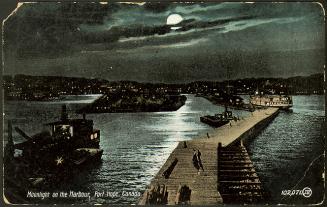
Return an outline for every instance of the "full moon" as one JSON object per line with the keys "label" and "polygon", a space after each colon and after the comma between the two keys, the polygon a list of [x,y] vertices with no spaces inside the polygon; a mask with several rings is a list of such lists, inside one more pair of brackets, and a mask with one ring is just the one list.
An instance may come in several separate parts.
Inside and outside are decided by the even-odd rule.
{"label": "full moon", "polygon": [[175,25],[181,22],[182,20],[183,22],[183,17],[181,15],[177,14],[172,14],[168,16],[166,24],[169,25]]}

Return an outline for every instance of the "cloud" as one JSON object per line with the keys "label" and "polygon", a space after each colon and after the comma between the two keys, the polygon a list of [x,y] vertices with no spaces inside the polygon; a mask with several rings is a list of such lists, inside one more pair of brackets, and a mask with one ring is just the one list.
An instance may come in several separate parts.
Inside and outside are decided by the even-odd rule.
{"label": "cloud", "polygon": [[189,41],[185,42],[181,42],[172,44],[164,45],[160,45],[159,48],[178,48],[185,47],[194,46],[198,44],[207,42],[209,40],[206,38],[202,38],[198,39],[193,39]]}
{"label": "cloud", "polygon": [[222,33],[227,33],[233,31],[238,31],[243,30],[250,27],[260,26],[262,24],[275,23],[284,24],[296,22],[301,20],[305,17],[286,17],[284,18],[277,18],[259,19],[244,20],[233,22],[229,22],[224,28],[221,32]]}
{"label": "cloud", "polygon": [[[187,47],[195,46],[209,41],[208,40],[207,38],[199,38],[197,39],[193,39],[171,43],[166,43],[154,45],[148,45],[144,46],[136,47],[132,49],[130,48],[120,49],[116,50],[116,52],[123,53],[133,53],[137,50],[143,50],[141,51],[149,50],[168,49],[175,49]],[[94,52],[96,51],[91,51]]]}
{"label": "cloud", "polygon": [[139,41],[144,41],[149,39],[158,38],[174,37],[178,36],[187,35],[193,33],[198,33],[213,30],[218,30],[222,29],[224,25],[226,25],[230,22],[237,22],[240,20],[250,19],[254,17],[236,17],[238,18],[233,18],[221,19],[209,22],[205,22],[190,20],[187,19],[176,25],[175,24],[176,28],[172,29],[173,28],[166,30],[167,28],[166,26],[164,31],[160,34],[158,34],[155,29],[151,35],[151,32],[146,35],[141,33],[139,36],[135,37],[136,36],[124,37],[124,36],[119,38],[118,42]]}
{"label": "cloud", "polygon": [[[142,6],[136,5],[129,7],[124,7],[111,14],[110,19],[106,19],[103,25],[85,25],[81,27],[87,31],[95,31],[108,30],[118,28],[124,28],[121,35],[118,34],[118,42],[123,42],[133,41],[144,42],[149,39],[156,38],[164,38],[169,36],[186,35],[193,33],[197,33],[200,31],[220,31],[220,33],[227,33],[233,31],[240,31],[252,27],[257,27],[264,24],[275,23],[283,24],[295,22],[313,14],[315,5],[307,4],[303,9],[303,4],[259,3],[252,4],[232,3],[202,3],[198,4],[192,3],[175,3],[165,4],[155,3],[153,4],[146,4]],[[183,22],[176,26],[174,30],[168,29],[164,27],[167,17],[173,13],[179,14],[184,18]],[[138,28],[134,34],[129,28]],[[129,36],[124,35],[128,31]]]}

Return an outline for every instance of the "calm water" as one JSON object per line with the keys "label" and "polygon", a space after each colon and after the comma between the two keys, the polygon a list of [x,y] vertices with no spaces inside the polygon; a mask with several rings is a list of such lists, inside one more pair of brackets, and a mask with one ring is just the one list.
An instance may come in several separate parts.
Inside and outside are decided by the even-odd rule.
{"label": "calm water", "polygon": [[[199,121],[199,117],[206,114],[212,114],[222,111],[222,107],[213,105],[205,99],[188,94],[186,104],[177,111],[173,112],[140,113],[91,114],[86,117],[94,120],[95,127],[101,130],[101,146],[104,150],[102,163],[76,177],[72,183],[62,187],[62,189],[88,192],[101,191],[138,191],[142,193],[149,182],[155,175],[179,141],[193,139],[213,130]],[[267,189],[272,189],[270,200],[277,203],[280,199],[281,189],[291,189],[303,175],[305,170],[311,161],[322,152],[322,137],[320,130],[324,114],[324,96],[295,96],[294,101],[294,113],[281,113],[248,147],[255,165],[262,181]],[[68,97],[64,100],[55,102],[11,102],[5,103],[5,120],[12,119],[14,126],[18,126],[30,135],[43,129],[43,123],[59,119],[61,106],[65,102],[73,118],[79,116],[73,115],[74,111],[95,99],[98,96],[86,96],[82,97]],[[91,197],[91,200],[78,201],[93,203],[136,203],[139,197],[127,196],[118,196],[120,197],[102,199]],[[234,111],[235,114],[241,117],[248,116],[248,112]],[[23,141],[18,134],[14,133],[14,138],[16,142]],[[307,173],[307,176],[317,177],[316,174]]]}
{"label": "calm water", "polygon": [[[270,201],[276,203],[320,203],[323,199],[323,178],[322,180],[325,141],[322,132],[322,125],[325,115],[324,106],[324,96],[293,96],[294,105],[292,113],[285,112],[281,112],[269,126],[257,137],[249,144],[248,148],[257,171],[266,189],[270,194]],[[312,188],[312,196],[308,198],[301,196],[281,196],[282,190],[301,190],[305,187]]]}

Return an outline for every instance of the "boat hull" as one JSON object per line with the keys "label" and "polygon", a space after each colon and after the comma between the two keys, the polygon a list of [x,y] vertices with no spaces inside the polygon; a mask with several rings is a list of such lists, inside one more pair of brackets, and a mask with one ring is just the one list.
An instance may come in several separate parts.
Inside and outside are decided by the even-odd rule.
{"label": "boat hull", "polygon": [[255,104],[251,104],[254,106],[265,107],[269,107],[278,108],[282,110],[288,110],[294,105],[265,105]]}
{"label": "boat hull", "polygon": [[103,151],[102,149],[90,148],[81,148],[76,150],[76,151],[81,152],[81,151],[86,153],[88,154],[86,154],[80,158],[73,161],[73,162],[75,165],[76,166],[81,166],[85,164],[93,162],[100,161],[103,153]]}
{"label": "boat hull", "polygon": [[214,117],[210,116],[202,116],[204,117],[200,117],[200,121],[213,127],[217,127],[216,128],[224,125],[230,122],[227,120],[216,120]]}

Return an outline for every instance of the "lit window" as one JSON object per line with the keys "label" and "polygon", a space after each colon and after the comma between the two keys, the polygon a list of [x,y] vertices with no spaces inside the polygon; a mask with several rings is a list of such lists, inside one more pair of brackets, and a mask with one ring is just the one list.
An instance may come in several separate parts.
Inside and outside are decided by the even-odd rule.
{"label": "lit window", "polygon": [[92,133],[91,136],[91,140],[95,138],[94,137]]}
{"label": "lit window", "polygon": [[97,138],[97,133],[95,133],[94,136],[94,138]]}

